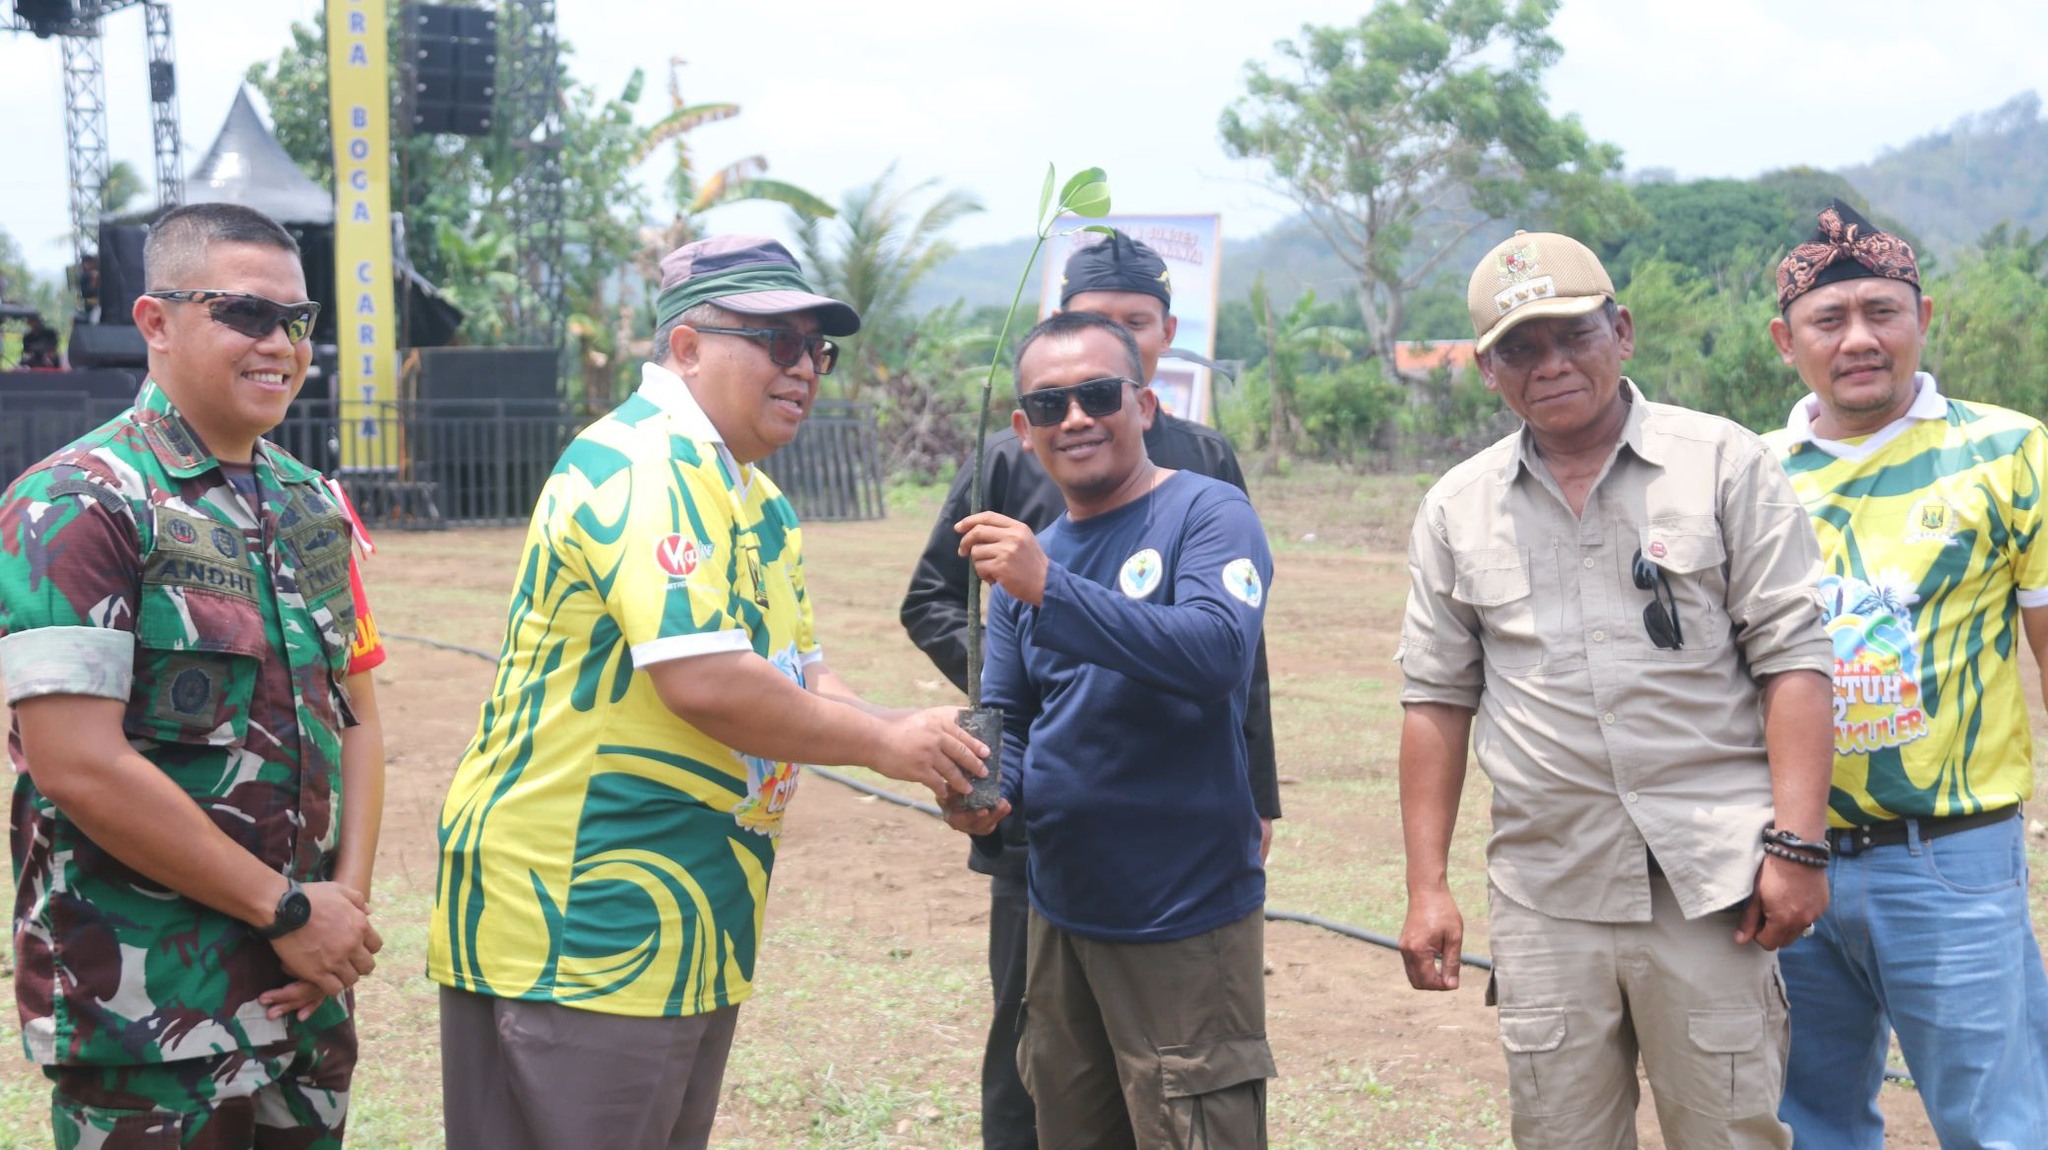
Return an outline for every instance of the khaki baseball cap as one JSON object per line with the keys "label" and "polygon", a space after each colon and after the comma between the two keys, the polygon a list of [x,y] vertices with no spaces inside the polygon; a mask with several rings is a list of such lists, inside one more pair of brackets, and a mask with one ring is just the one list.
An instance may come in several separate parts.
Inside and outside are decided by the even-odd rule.
{"label": "khaki baseball cap", "polygon": [[1468,301],[1478,352],[1484,353],[1506,332],[1526,320],[1549,317],[1576,317],[1591,312],[1614,298],[1613,282],[1596,255],[1579,241],[1560,234],[1518,232],[1489,251],[1472,273],[1468,288]]}

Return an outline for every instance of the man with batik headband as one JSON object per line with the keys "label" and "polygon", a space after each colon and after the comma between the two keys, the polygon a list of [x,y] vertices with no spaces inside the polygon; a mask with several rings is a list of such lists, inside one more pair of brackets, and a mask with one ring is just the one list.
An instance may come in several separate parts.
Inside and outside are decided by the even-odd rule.
{"label": "man with batik headband", "polygon": [[235,204],[177,208],[152,225],[143,257],[148,290],[134,305],[134,323],[148,346],[149,376],[131,409],[23,474],[0,498],[0,672],[15,713],[16,992],[26,1049],[53,1082],[52,1119],[57,1146],[339,1147],[357,1043],[345,989],[371,971],[380,942],[365,912],[384,765],[365,658],[352,662],[360,618],[351,587],[351,526],[321,477],[260,436],[279,423],[306,376],[314,316],[294,240],[266,216]]}
{"label": "man with batik headband", "polygon": [[2048,1147],[2048,985],[2029,910],[2022,803],[2034,792],[2033,745],[2017,651],[2024,640],[2038,667],[2048,666],[2048,541],[2042,540],[2048,431],[2027,415],[1945,396],[1919,362],[1935,304],[1922,294],[1913,249],[1837,201],[1820,213],[1817,233],[1780,263],[1773,341],[1810,390],[1769,440],[1808,510],[1825,558],[1821,595],[1834,650],[1834,762],[1826,836],[1804,849],[1827,865],[1834,901],[1811,936],[1781,954],[1792,1009],[1793,1041],[1783,1114],[1803,1149],[1877,1150],[1884,1142],[1879,1094],[1891,1029],[1943,1146]]}
{"label": "man with batik headband", "polygon": [[[1034,1109],[1016,1069],[1017,1026],[1024,990],[1028,909],[1023,818],[1005,822],[1006,848],[999,856],[970,851],[969,868],[991,876],[989,967],[994,1003],[982,1064],[982,1142],[985,1150],[1035,1150]],[[1178,327],[1171,309],[1172,285],[1165,260],[1143,242],[1118,232],[1076,248],[1063,269],[1060,310],[1101,314],[1129,330],[1139,349],[1143,379],[1151,380]],[[973,469],[965,466],[957,473],[902,602],[901,619],[912,640],[955,685],[965,692],[968,565],[958,556],[958,525],[971,514]],[[990,436],[985,449],[983,488],[987,508],[1041,531],[1067,510],[1063,495],[1014,430],[1006,427]],[[1158,410],[1143,436],[1148,458],[1163,468],[1196,472],[1245,489],[1244,475],[1228,441],[1214,430]],[[1280,809],[1263,637],[1258,648],[1243,729],[1264,856]]]}
{"label": "man with batik headband", "polygon": [[1494,248],[1471,274],[1468,295],[1481,374],[1525,426],[1447,473],[1426,495],[1409,542],[1411,585],[1398,655],[1405,682],[1399,773],[1409,901],[1400,946],[1412,986],[1456,989],[1464,922],[1448,885],[1448,855],[1470,750],[1492,783],[1492,832],[1487,849],[1490,938],[1517,1147],[1562,1150],[1635,1145],[1639,1057],[1669,1147],[1786,1148],[1792,1137],[1777,1115],[1788,1024],[1772,950],[1794,940],[1826,906],[1826,879],[1800,851],[1821,837],[1827,776],[1828,647],[1813,589],[1820,557],[1789,484],[1758,437],[1723,419],[1648,400],[1621,371],[1634,349],[1635,325],[1594,253],[1566,235],[1517,233]]}
{"label": "man with batik headband", "polygon": [[795,438],[839,352],[832,338],[854,334],[861,321],[851,306],[811,292],[791,254],[766,237],[724,236],[687,244],[663,259],[653,355],[637,393],[577,437],[549,477],[532,516],[494,689],[441,813],[442,862],[430,937],[429,976],[440,982],[445,1125],[452,1150],[683,1150],[707,1144],[740,1003],[750,997],[777,837],[802,763],[863,765],[942,795],[965,792],[987,749],[955,726],[956,708],[896,712],[864,704],[828,668],[816,637],[795,512],[758,463]]}

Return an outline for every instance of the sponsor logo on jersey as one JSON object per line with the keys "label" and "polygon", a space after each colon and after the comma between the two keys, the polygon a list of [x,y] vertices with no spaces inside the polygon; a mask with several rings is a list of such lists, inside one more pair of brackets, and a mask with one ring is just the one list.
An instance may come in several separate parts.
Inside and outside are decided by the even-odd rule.
{"label": "sponsor logo on jersey", "polygon": [[714,550],[713,545],[678,534],[672,534],[655,542],[655,558],[659,566],[670,575],[677,578],[687,578],[703,563],[709,561]]}
{"label": "sponsor logo on jersey", "polygon": [[1263,598],[1262,578],[1250,558],[1238,558],[1226,565],[1222,574],[1222,583],[1228,593],[1253,608],[1259,607]]}
{"label": "sponsor logo on jersey", "polygon": [[1119,587],[1126,596],[1133,599],[1147,598],[1160,584],[1163,574],[1163,559],[1156,549],[1146,548],[1130,556],[1119,572]]}

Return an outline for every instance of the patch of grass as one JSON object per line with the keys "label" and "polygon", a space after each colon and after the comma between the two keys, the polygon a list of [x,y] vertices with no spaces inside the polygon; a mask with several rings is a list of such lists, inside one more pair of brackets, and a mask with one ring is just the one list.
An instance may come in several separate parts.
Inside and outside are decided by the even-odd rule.
{"label": "patch of grass", "polygon": [[757,980],[762,992],[743,1008],[715,1142],[721,1146],[766,1150],[788,1147],[971,1147],[979,1145],[978,1071],[987,995],[980,964],[942,961],[927,948],[855,920],[814,891],[779,891]]}

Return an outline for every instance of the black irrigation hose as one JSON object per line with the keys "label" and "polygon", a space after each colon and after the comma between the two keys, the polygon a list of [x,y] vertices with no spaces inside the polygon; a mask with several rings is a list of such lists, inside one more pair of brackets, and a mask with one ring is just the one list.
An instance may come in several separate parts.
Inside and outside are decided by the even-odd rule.
{"label": "black irrigation hose", "polygon": [[[1266,920],[1290,922],[1317,927],[1351,938],[1392,950],[1398,950],[1398,941],[1390,937],[1310,914],[1267,907],[1265,911]],[[942,817],[942,813],[936,805],[907,797],[832,769],[818,766],[806,766],[807,771],[876,798],[934,817]],[[495,662],[499,656],[479,649],[414,635],[387,633],[387,637],[421,644],[438,649],[460,653]],[[1491,958],[1461,954],[1462,966],[1493,971]],[[1911,1076],[1887,1068],[1884,1077],[1888,1081],[1912,1084]]]}
{"label": "black irrigation hose", "polygon": [[[1398,950],[1398,941],[1392,938],[1310,914],[1267,907],[1264,916],[1268,921],[1284,921],[1319,927],[1344,936],[1374,944],[1389,949]],[[906,797],[829,768],[807,766],[805,770],[866,794],[936,817],[942,814],[935,805]],[[1463,965],[1491,971],[1494,965],[1488,958],[1470,955],[1460,955]]]}

